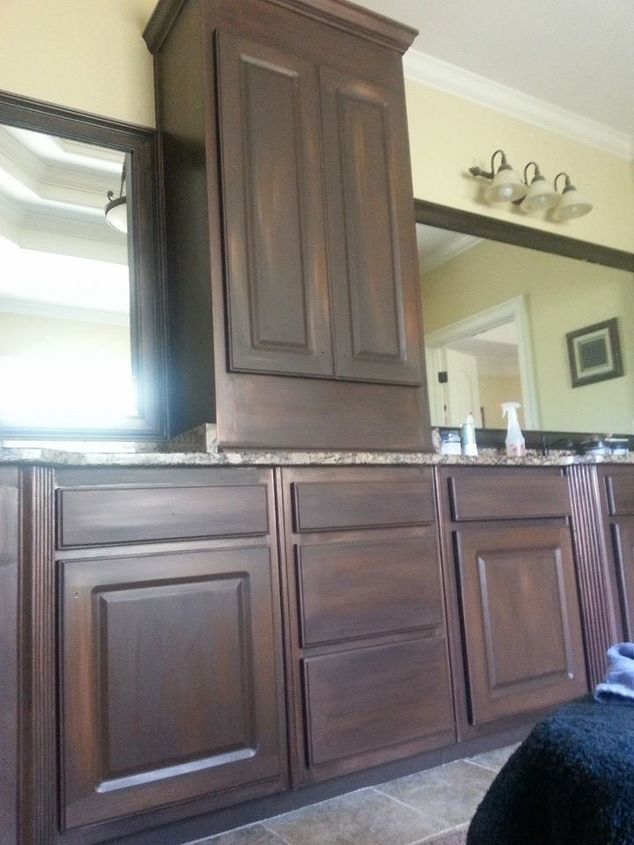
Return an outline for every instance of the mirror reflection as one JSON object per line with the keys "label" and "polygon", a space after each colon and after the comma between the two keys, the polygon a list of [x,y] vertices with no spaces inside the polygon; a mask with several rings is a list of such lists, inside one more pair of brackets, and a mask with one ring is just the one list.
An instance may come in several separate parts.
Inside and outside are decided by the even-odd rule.
{"label": "mirror reflection", "polygon": [[0,365],[0,425],[7,428],[26,427],[65,428],[102,427],[138,413],[131,354],[130,313],[130,286],[127,235],[107,224],[104,212],[110,190],[118,197],[126,155],[122,151],[0,124]]}
{"label": "mirror reflection", "polygon": [[505,429],[500,404],[508,400],[521,402],[520,421],[524,429],[634,434],[634,277],[631,272],[420,224],[417,228],[421,265],[425,337],[432,425],[459,426],[472,411],[478,427]]}

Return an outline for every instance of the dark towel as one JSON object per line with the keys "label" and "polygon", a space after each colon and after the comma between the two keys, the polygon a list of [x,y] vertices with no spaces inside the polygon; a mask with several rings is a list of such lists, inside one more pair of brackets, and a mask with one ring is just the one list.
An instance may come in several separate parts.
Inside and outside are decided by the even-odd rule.
{"label": "dark towel", "polygon": [[607,650],[608,664],[608,669],[605,681],[597,686],[595,693],[595,698],[600,701],[608,701],[616,698],[624,702],[634,703],[634,643],[618,643]]}
{"label": "dark towel", "polygon": [[634,845],[634,706],[613,701],[604,704],[588,699],[566,705],[554,715],[539,723],[497,776],[475,814],[468,832],[467,845]]}

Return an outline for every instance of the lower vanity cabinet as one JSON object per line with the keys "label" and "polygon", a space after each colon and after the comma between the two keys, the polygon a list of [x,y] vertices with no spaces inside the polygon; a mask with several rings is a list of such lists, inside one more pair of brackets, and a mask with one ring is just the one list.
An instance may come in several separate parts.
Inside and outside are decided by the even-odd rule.
{"label": "lower vanity cabinet", "polygon": [[272,469],[72,470],[55,472],[57,601],[59,686],[59,837],[45,842],[93,843],[285,789],[287,784],[278,565]]}
{"label": "lower vanity cabinet", "polygon": [[561,470],[554,468],[468,468],[440,468],[439,475],[448,593],[448,613],[452,621],[453,665],[459,738],[465,738],[512,723],[514,717],[521,717],[587,693],[583,641],[569,519],[571,510],[567,482]]}
{"label": "lower vanity cabinet", "polygon": [[429,468],[285,468],[280,474],[280,497],[283,503],[285,566],[285,611],[288,622],[287,655],[292,785],[307,784],[455,742],[434,498],[433,471]]}
{"label": "lower vanity cabinet", "polygon": [[613,604],[617,611],[619,632],[616,638],[631,641],[634,637],[634,466],[605,466],[598,468],[603,516],[604,523],[610,536],[606,545],[612,549],[614,560],[612,590]]}

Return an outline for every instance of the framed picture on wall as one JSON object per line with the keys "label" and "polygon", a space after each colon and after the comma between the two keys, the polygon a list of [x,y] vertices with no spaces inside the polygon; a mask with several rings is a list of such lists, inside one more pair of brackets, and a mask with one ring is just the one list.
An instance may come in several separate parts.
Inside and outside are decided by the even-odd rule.
{"label": "framed picture on wall", "polygon": [[620,377],[624,374],[617,320],[617,317],[605,321],[587,326],[566,334],[571,374],[572,387],[578,387],[604,380]]}

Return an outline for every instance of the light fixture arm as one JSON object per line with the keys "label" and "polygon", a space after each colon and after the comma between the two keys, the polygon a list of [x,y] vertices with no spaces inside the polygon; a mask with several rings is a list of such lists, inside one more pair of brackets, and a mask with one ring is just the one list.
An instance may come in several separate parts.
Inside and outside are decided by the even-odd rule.
{"label": "light fixture arm", "polygon": [[508,164],[505,153],[502,149],[499,149],[494,151],[491,157],[491,169],[487,172],[476,166],[469,168],[469,172],[475,177],[482,177],[488,179],[493,179],[495,175],[495,157],[499,154],[501,155],[500,168],[498,169],[508,168]]}
{"label": "light fixture arm", "polygon": [[539,166],[536,161],[529,161],[526,165],[524,169],[524,182],[527,186],[529,184],[528,179],[528,168],[533,164],[534,170],[532,182],[544,179]]}
{"label": "light fixture arm", "polygon": [[571,181],[569,175],[565,172],[562,171],[555,176],[554,181],[554,187],[557,191],[557,184],[559,177],[564,176],[565,178],[564,192],[571,187]]}
{"label": "light fixture arm", "polygon": [[[124,193],[124,187],[126,179],[126,164],[124,159],[121,174],[121,180],[120,185],[119,198],[123,197]],[[107,199],[111,202],[115,199],[115,195],[113,191],[107,191]]]}

